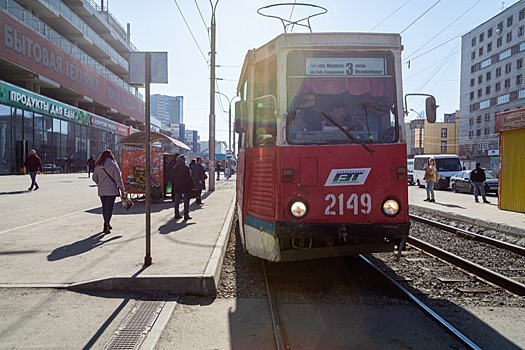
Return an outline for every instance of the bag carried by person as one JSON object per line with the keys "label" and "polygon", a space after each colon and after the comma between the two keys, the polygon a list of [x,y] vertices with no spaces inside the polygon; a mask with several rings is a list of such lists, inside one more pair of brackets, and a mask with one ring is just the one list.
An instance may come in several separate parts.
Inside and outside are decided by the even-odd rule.
{"label": "bag carried by person", "polygon": [[196,189],[192,189],[190,192],[190,199],[193,198],[198,198],[200,194],[200,190]]}
{"label": "bag carried by person", "polygon": [[126,194],[126,195],[122,197],[122,201],[121,202],[124,209],[127,213],[134,205],[134,203],[130,197]]}

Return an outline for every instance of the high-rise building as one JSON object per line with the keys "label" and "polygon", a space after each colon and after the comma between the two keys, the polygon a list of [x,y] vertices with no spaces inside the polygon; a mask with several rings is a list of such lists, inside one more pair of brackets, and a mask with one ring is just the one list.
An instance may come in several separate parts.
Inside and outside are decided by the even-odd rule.
{"label": "high-rise building", "polygon": [[169,96],[165,95],[155,94],[150,97],[150,111],[151,115],[156,117],[157,119],[161,120],[162,124],[168,126],[170,125],[184,123],[183,116],[183,96]]}
{"label": "high-rise building", "polygon": [[44,163],[58,165],[63,172],[85,171],[87,158],[92,154],[96,156],[105,149],[111,149],[119,157],[118,141],[136,129],[143,129],[145,104],[136,87],[126,83],[129,74],[128,61],[129,53],[136,50],[130,40],[130,28],[124,29],[107,9],[96,5],[93,1],[53,0],[1,0],[0,5],[0,103],[0,174],[16,174],[29,150],[35,148]]}
{"label": "high-rise building", "polygon": [[499,142],[499,135],[494,132],[496,114],[525,106],[524,62],[525,58],[525,1],[521,0],[462,36],[462,53],[461,64],[459,136],[460,154],[461,159],[479,162],[485,167],[494,170],[498,170]]}

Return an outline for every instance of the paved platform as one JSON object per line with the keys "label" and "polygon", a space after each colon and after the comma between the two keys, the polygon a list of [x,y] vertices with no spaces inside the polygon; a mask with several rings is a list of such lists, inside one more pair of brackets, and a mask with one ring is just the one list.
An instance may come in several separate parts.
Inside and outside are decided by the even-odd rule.
{"label": "paved platform", "polygon": [[423,209],[431,212],[436,211],[440,214],[453,219],[457,218],[473,224],[499,230],[511,234],[525,237],[525,213],[520,213],[498,209],[498,197],[494,194],[488,194],[486,197],[490,204],[481,203],[483,198],[479,197],[480,203],[476,203],[472,194],[462,193],[455,193],[451,190],[435,191],[435,203],[425,202],[426,194],[426,190],[417,186],[409,186],[409,201],[410,207],[414,208]]}
{"label": "paved platform", "polygon": [[40,187],[39,191],[28,191],[29,176],[0,176],[0,209],[2,220],[0,231],[0,265],[2,269],[0,276],[0,287],[43,287],[66,288],[72,290],[108,290],[181,293],[199,295],[214,295],[219,280],[222,261],[234,215],[235,179],[216,181],[215,192],[204,192],[202,207],[191,202],[189,221],[175,220],[173,205],[170,199],[151,205],[151,249],[152,265],[144,266],[146,251],[145,201],[138,200],[128,214],[116,202],[112,221],[113,231],[109,234],[103,235],[101,208],[96,186],[85,174],[45,174],[37,178]]}

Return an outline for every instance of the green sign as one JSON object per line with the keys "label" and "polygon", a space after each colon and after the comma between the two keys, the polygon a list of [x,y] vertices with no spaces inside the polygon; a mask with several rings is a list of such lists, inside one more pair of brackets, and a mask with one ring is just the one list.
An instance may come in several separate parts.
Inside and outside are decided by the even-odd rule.
{"label": "green sign", "polygon": [[23,109],[73,122],[84,125],[90,125],[90,113],[57,101],[47,98],[24,89],[19,88],[6,82],[0,81],[0,103]]}

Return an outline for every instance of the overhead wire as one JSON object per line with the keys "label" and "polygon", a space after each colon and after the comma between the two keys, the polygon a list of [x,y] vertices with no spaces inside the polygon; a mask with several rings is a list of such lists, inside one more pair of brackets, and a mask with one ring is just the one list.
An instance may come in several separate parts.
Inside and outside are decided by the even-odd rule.
{"label": "overhead wire", "polygon": [[409,28],[425,15],[427,13],[440,2],[443,0],[439,0],[435,3],[418,17],[404,29],[399,33],[401,34]]}
{"label": "overhead wire", "polygon": [[412,0],[407,0],[406,2],[397,9],[394,11],[380,22],[369,31],[370,32],[372,31],[380,25],[387,20],[393,15],[397,12]]}
{"label": "overhead wire", "polygon": [[177,2],[177,0],[173,0],[175,3],[184,21],[184,22],[190,33],[202,56],[206,62],[209,67],[209,61],[206,57],[206,56],[202,50],[195,37],[179,5]]}

